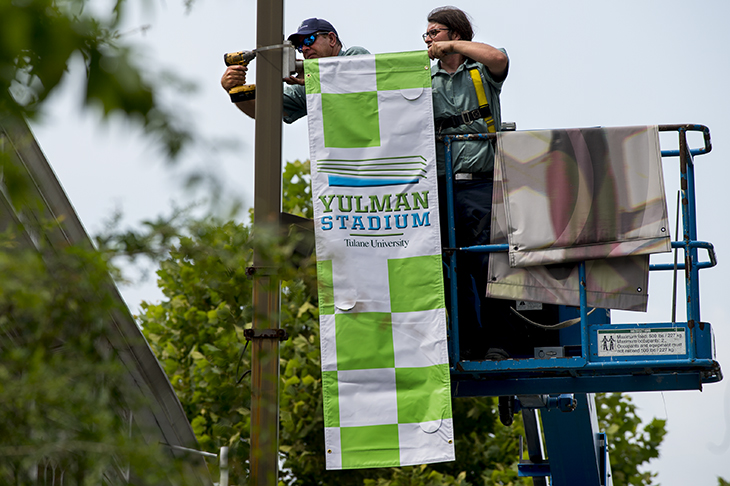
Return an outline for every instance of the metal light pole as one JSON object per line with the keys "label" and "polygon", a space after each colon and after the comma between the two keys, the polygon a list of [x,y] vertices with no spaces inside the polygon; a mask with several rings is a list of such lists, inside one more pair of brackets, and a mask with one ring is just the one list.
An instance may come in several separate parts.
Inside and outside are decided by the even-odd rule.
{"label": "metal light pole", "polygon": [[[253,262],[253,287],[252,372],[250,486],[273,486],[277,485],[278,469],[279,387],[279,343],[278,336],[280,313],[280,283],[272,263],[259,253],[254,251]],[[283,37],[283,0],[257,0],[257,48],[264,48],[257,52],[255,154],[254,179],[254,231],[260,235],[264,232],[278,232],[281,202],[282,71],[282,49],[271,47],[281,45]]]}

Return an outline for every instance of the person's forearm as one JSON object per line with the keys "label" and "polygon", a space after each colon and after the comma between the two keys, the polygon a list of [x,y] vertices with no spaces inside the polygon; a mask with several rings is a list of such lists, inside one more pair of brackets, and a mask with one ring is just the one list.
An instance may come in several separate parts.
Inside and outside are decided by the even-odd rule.
{"label": "person's forearm", "polygon": [[456,40],[458,41],[452,41],[453,52],[461,54],[485,65],[494,76],[501,76],[506,72],[508,65],[508,57],[501,51],[487,44],[476,42]]}
{"label": "person's forearm", "polygon": [[255,119],[255,98],[254,100],[250,100],[238,102],[235,103],[238,108],[244,113],[250,117]]}

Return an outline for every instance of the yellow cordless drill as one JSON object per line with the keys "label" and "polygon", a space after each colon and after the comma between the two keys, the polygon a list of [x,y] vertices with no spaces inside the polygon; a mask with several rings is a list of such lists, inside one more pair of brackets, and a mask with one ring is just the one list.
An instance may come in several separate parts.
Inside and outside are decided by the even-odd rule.
{"label": "yellow cordless drill", "polygon": [[[241,52],[225,53],[224,56],[224,61],[226,66],[237,65],[247,66],[256,56],[255,51],[239,51]],[[248,84],[246,85],[234,87],[228,92],[232,102],[237,102],[250,100],[255,98],[255,84]]]}

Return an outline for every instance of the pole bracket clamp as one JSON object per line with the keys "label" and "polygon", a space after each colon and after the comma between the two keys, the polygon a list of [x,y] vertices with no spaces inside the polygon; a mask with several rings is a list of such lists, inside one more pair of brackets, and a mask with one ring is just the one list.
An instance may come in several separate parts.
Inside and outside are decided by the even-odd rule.
{"label": "pole bracket clamp", "polygon": [[245,339],[249,341],[253,339],[277,339],[280,341],[284,341],[288,339],[288,335],[285,329],[254,329],[248,328],[250,329],[244,329],[243,334]]}
{"label": "pole bracket clamp", "polygon": [[278,274],[278,268],[274,267],[254,266],[246,267],[245,272],[246,276],[250,278],[256,276],[264,277],[269,276],[274,276]]}

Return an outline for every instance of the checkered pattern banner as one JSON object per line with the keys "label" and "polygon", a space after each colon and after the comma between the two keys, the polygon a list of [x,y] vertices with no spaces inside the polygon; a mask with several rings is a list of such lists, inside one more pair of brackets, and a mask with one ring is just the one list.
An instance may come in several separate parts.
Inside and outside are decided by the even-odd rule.
{"label": "checkered pattern banner", "polygon": [[334,57],[305,61],[305,71],[318,273],[327,469],[405,466],[454,460],[453,434],[435,159],[435,148],[429,59],[425,51],[406,53]]}

